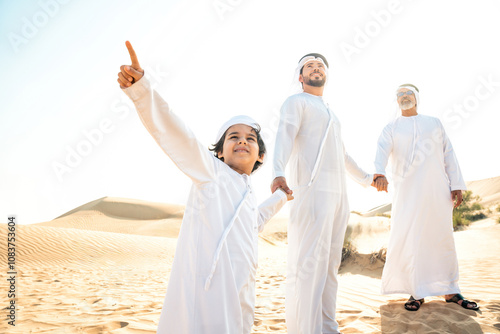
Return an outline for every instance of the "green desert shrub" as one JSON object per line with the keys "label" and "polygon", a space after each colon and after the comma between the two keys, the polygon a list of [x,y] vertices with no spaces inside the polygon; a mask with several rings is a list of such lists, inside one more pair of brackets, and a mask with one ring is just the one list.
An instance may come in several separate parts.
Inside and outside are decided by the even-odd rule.
{"label": "green desert shrub", "polygon": [[477,212],[483,209],[482,205],[480,203],[481,199],[480,196],[474,196],[471,191],[465,191],[463,194],[463,202],[459,207],[454,209],[453,214],[453,225],[455,230],[461,228],[470,224],[470,222],[486,218],[486,215],[482,212]]}
{"label": "green desert shrub", "polygon": [[453,226],[456,231],[458,228],[468,226],[470,223],[470,221],[464,218],[461,212],[455,211],[457,209],[454,209],[453,216]]}

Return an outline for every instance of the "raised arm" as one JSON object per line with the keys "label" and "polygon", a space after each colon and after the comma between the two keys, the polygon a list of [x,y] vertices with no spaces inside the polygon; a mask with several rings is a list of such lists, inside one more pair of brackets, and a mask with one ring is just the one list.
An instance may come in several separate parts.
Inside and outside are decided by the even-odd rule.
{"label": "raised arm", "polygon": [[144,125],[162,149],[173,161],[179,168],[183,172],[196,183],[201,183],[210,181],[214,179],[216,163],[215,157],[198,141],[192,132],[177,115],[174,114],[168,105],[157,92],[153,90],[147,78],[143,77],[144,72],[140,67],[137,57],[128,40],[126,44],[129,51],[132,63],[130,66],[122,66],[118,81],[125,94],[130,97],[136,107],[140,118]]}

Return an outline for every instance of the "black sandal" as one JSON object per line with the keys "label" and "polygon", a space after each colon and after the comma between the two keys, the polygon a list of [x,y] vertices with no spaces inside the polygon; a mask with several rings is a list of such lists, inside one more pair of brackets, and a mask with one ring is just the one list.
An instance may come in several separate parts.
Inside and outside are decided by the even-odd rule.
{"label": "black sandal", "polygon": [[[447,303],[456,303],[460,305],[464,308],[470,310],[479,310],[479,307],[478,307],[476,302],[471,301],[467,300],[460,294],[455,294],[452,298],[448,299],[445,299]],[[457,303],[461,300],[462,300],[462,303],[461,304]],[[468,307],[471,306],[473,307]]]}
{"label": "black sandal", "polygon": [[[415,297],[411,296],[410,297],[406,303],[404,305],[405,309],[409,311],[417,311],[424,302],[424,298],[417,300],[413,298]],[[413,305],[416,308],[412,308]]]}

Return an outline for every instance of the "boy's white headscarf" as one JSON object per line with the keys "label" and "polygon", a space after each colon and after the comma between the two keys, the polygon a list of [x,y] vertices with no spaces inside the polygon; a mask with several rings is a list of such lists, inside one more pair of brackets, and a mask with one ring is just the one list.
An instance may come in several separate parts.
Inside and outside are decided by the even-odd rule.
{"label": "boy's white headscarf", "polygon": [[251,127],[258,131],[260,131],[261,128],[259,124],[252,118],[246,115],[239,115],[233,117],[224,123],[219,130],[217,134],[217,136],[215,142],[216,143],[220,140],[226,131],[232,126],[238,124],[243,124]]}

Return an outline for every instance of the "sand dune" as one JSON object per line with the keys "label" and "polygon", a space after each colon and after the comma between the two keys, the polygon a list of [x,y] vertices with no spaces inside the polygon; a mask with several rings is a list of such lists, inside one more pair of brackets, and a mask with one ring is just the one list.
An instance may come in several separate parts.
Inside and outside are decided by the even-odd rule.
{"label": "sand dune", "polygon": [[108,216],[115,217],[120,217],[128,219],[147,220],[154,220],[172,218],[181,218],[185,206],[150,202],[132,199],[109,197],[104,197],[88,203],[74,209],[54,219],[55,220],[79,213],[78,214],[89,211],[95,212],[99,212]]}
{"label": "sand dune", "polygon": [[[9,328],[4,320],[0,325],[0,333],[120,333],[121,329],[128,333],[154,333],[158,319],[175,250],[176,239],[66,228],[27,225],[18,227],[17,257],[18,287],[18,322],[16,328]],[[0,243],[0,259],[6,264],[6,245],[3,237]],[[7,305],[7,294],[1,294],[0,301],[3,305]],[[1,224],[0,232],[6,236],[6,226]],[[6,283],[3,279],[0,286],[6,292]]]}
{"label": "sand dune", "polygon": [[[470,181],[466,182],[467,189],[473,192],[473,195],[477,195],[481,197],[481,202],[485,205],[500,204],[500,176],[496,177],[490,178],[474,181]],[[392,209],[392,203],[388,203],[376,207],[364,212],[358,214],[364,217],[372,217],[385,215],[389,214]]]}
{"label": "sand dune", "polygon": [[[106,197],[86,204],[51,221],[34,225],[18,226],[17,258],[18,280],[18,319],[16,328],[8,327],[5,321],[0,324],[1,333],[155,333],[170,273],[183,207],[133,200]],[[383,296],[379,294],[384,255],[376,253],[387,244],[390,218],[376,215],[369,217],[351,214],[347,237],[357,252],[342,264],[340,271],[337,316],[342,333],[500,333],[500,263],[497,258],[500,253],[500,224],[495,222],[499,213],[495,211],[494,217],[476,222],[467,230],[455,233],[461,275],[460,284],[464,295],[479,302],[482,311],[478,312],[465,310],[456,305],[447,304],[439,297],[428,298],[419,312],[406,312],[402,306],[407,297],[402,295]],[[256,316],[253,333],[286,333],[284,298],[285,292],[287,245],[286,240],[287,218],[277,218],[269,222],[259,241],[259,268],[257,272],[257,287]],[[0,238],[0,260],[6,261],[6,238]],[[7,293],[0,295],[0,302],[4,305],[8,304]],[[0,226],[1,235],[7,235],[6,224]],[[6,290],[7,282],[2,279],[0,287]]]}
{"label": "sand dune", "polygon": [[500,204],[500,176],[498,177],[491,178],[475,181],[467,182],[467,188],[472,191],[474,195],[479,195],[482,199],[482,203],[486,205],[494,204],[496,203]]}
{"label": "sand dune", "polygon": [[366,217],[375,217],[373,216],[388,214],[392,209],[392,203],[387,203],[389,204],[384,204],[369,210],[365,212],[360,213],[361,216]]}
{"label": "sand dune", "polygon": [[[153,237],[115,233],[83,230],[70,228],[59,228],[31,225],[20,225],[17,231],[19,242],[16,251],[18,258],[18,263],[21,268],[25,266],[33,267],[44,266],[77,266],[83,269],[92,269],[107,266],[111,268],[115,265],[122,267],[142,267],[148,265],[147,259],[152,257],[159,258],[161,263],[166,262],[171,263],[175,249],[176,239],[171,238]],[[6,262],[6,252],[0,253],[0,259]],[[6,233],[5,225],[2,225],[2,232]]]}
{"label": "sand dune", "polygon": [[369,254],[376,252],[387,247],[390,229],[390,218],[381,216],[363,217],[357,214],[351,213],[346,232],[345,240],[352,245],[358,253]]}
{"label": "sand dune", "polygon": [[38,226],[57,227],[130,234],[150,236],[159,236],[176,238],[178,235],[184,211],[184,206],[149,202],[132,199],[117,198],[111,197],[105,197],[85,204],[58,217],[51,221],[35,224]]}

